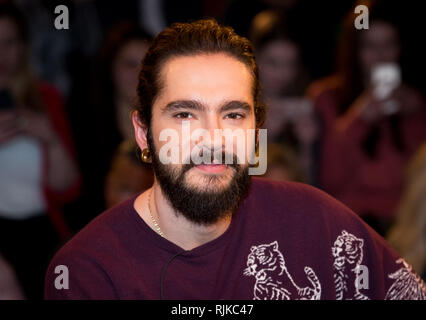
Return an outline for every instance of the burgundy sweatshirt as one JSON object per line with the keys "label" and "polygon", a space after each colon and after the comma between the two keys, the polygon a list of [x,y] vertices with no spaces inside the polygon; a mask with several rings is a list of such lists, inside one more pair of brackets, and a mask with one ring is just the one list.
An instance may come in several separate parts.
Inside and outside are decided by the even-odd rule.
{"label": "burgundy sweatshirt", "polygon": [[349,209],[320,190],[302,184],[286,182],[274,182],[253,177],[249,194],[235,212],[229,227],[221,236],[196,248],[186,251],[158,234],[148,226],[135,210],[133,198],[105,212],[96,218],[68,242],[54,257],[47,271],[45,283],[45,299],[54,299],[263,299],[424,299],[426,295],[426,286],[406,263],[388,246],[386,242]]}

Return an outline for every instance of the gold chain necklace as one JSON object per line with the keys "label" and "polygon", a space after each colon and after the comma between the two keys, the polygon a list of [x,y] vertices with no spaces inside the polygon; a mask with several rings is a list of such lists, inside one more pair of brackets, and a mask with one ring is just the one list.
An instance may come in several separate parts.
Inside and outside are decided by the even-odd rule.
{"label": "gold chain necklace", "polygon": [[148,199],[148,207],[150,216],[152,221],[155,228],[155,229],[160,236],[164,237],[164,236],[163,232],[162,232],[160,227],[156,220],[152,215],[151,210],[151,204],[150,206],[152,190],[151,188]]}

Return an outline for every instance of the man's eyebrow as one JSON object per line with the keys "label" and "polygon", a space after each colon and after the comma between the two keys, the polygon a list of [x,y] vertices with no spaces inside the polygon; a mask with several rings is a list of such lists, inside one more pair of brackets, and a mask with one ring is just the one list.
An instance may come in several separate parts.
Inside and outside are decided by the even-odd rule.
{"label": "man's eyebrow", "polygon": [[[208,108],[203,104],[196,100],[176,100],[178,101],[173,101],[164,106],[161,111],[162,113],[171,112],[184,109],[189,110],[204,111]],[[253,110],[252,109],[249,103],[242,101],[235,100],[231,101],[228,101],[222,104],[219,109],[220,113],[238,109],[241,109],[249,113]]]}
{"label": "man's eyebrow", "polygon": [[161,112],[163,113],[177,111],[175,110],[187,109],[200,111],[204,111],[205,110],[205,106],[201,103],[199,101],[193,100],[178,100],[176,101],[172,101],[162,108]]}
{"label": "man's eyebrow", "polygon": [[242,101],[234,100],[224,103],[220,108],[220,112],[226,112],[238,109],[241,109],[249,113],[253,110],[252,109],[249,103]]}

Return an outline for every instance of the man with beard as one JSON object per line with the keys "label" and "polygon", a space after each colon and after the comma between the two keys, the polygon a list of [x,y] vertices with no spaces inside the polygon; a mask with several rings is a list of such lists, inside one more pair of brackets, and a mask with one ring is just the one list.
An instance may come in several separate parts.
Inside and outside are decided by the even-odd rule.
{"label": "man with beard", "polygon": [[[151,162],[156,177],[151,189],[105,212],[95,219],[64,246],[53,259],[46,273],[45,294],[46,299],[361,299],[425,298],[425,286],[406,263],[370,228],[345,206],[315,188],[296,183],[267,181],[249,176],[249,157],[262,141],[247,137],[244,141],[247,154],[243,159],[235,152],[238,143],[223,144],[223,140],[208,144],[202,139],[184,139],[181,129],[184,123],[190,125],[191,133],[201,128],[213,136],[216,130],[258,130],[263,123],[264,109],[259,100],[260,91],[257,68],[252,47],[247,39],[237,36],[232,29],[220,26],[214,20],[202,20],[193,23],[172,25],[155,38],[143,61],[138,84],[139,106],[132,116],[136,140],[140,148],[142,161]],[[166,161],[168,152],[180,149],[180,163]],[[179,139],[164,139],[164,129],[178,132]],[[203,155],[204,162],[195,161],[193,155]],[[233,159],[232,163],[222,162],[227,157]]]}

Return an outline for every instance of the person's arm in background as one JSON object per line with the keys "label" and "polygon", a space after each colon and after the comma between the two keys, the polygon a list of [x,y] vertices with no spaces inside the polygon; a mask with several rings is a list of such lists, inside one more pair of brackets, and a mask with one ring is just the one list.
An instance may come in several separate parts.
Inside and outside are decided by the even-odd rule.
{"label": "person's arm in background", "polygon": [[62,98],[54,88],[45,84],[40,84],[39,90],[45,109],[45,113],[37,113],[29,111],[24,111],[24,115],[21,120],[24,122],[23,131],[41,141],[44,154],[44,160],[42,169],[42,184],[48,209],[48,213],[54,226],[63,240],[67,239],[72,233],[64,216],[62,211],[63,205],[71,202],[77,198],[81,189],[81,180],[80,173],[75,160],[75,154],[74,147]]}
{"label": "person's arm in background", "polygon": [[399,114],[406,117],[424,114],[425,108],[425,104],[424,97],[414,89],[403,85],[393,91],[389,97],[381,100],[375,98],[372,89],[365,90],[354,102],[344,114],[338,118],[337,129],[341,132],[354,132],[354,136],[359,137],[363,135],[365,127],[375,123],[390,115],[386,113],[384,106],[389,103],[393,103],[395,106],[392,114]]}
{"label": "person's arm in background", "polygon": [[15,274],[13,270],[4,258],[0,254],[0,300],[23,300],[24,296],[21,288],[16,278]]}
{"label": "person's arm in background", "polygon": [[59,202],[63,203],[75,197],[78,192],[80,181],[79,171],[75,160],[75,153],[62,97],[59,94],[54,88],[47,85],[41,85],[39,90],[44,103],[46,107],[46,113],[42,114],[29,111],[24,112],[25,125],[24,130],[26,133],[39,139],[44,145],[47,157],[46,169],[46,181],[48,190],[61,200]]}
{"label": "person's arm in background", "polygon": [[357,98],[344,114],[337,118],[335,127],[337,135],[345,135],[354,142],[360,142],[365,136],[370,126],[381,119],[383,115],[378,108],[379,102],[375,100],[370,91],[366,91]]}
{"label": "person's arm in background", "polygon": [[315,110],[319,117],[321,125],[320,130],[320,141],[321,145],[319,177],[320,181],[320,187],[332,195],[337,196],[347,184],[356,170],[357,165],[356,161],[356,157],[352,155],[354,149],[349,137],[337,131],[336,123],[338,118],[336,113],[337,105],[336,96],[332,90],[326,90],[311,97]]}
{"label": "person's arm in background", "polygon": [[[62,99],[55,89],[44,84],[40,89],[42,99],[46,108],[45,112],[33,111],[26,108],[21,108],[17,110],[4,110],[0,111],[0,144],[6,142],[19,135],[24,134],[38,139],[42,144],[46,152],[47,157],[45,167],[47,175],[46,180],[48,189],[52,192],[59,195],[63,194],[67,194],[61,202],[65,202],[73,197],[77,190],[80,182],[78,169],[74,159],[75,154]],[[72,189],[76,190],[70,193]]]}
{"label": "person's arm in background", "polygon": [[65,148],[62,141],[52,127],[47,115],[31,111],[24,111],[25,124],[23,128],[24,133],[36,138],[41,141],[46,150],[47,160],[47,180],[49,189],[53,191],[62,192],[68,189],[78,178],[78,170],[70,155]]}

